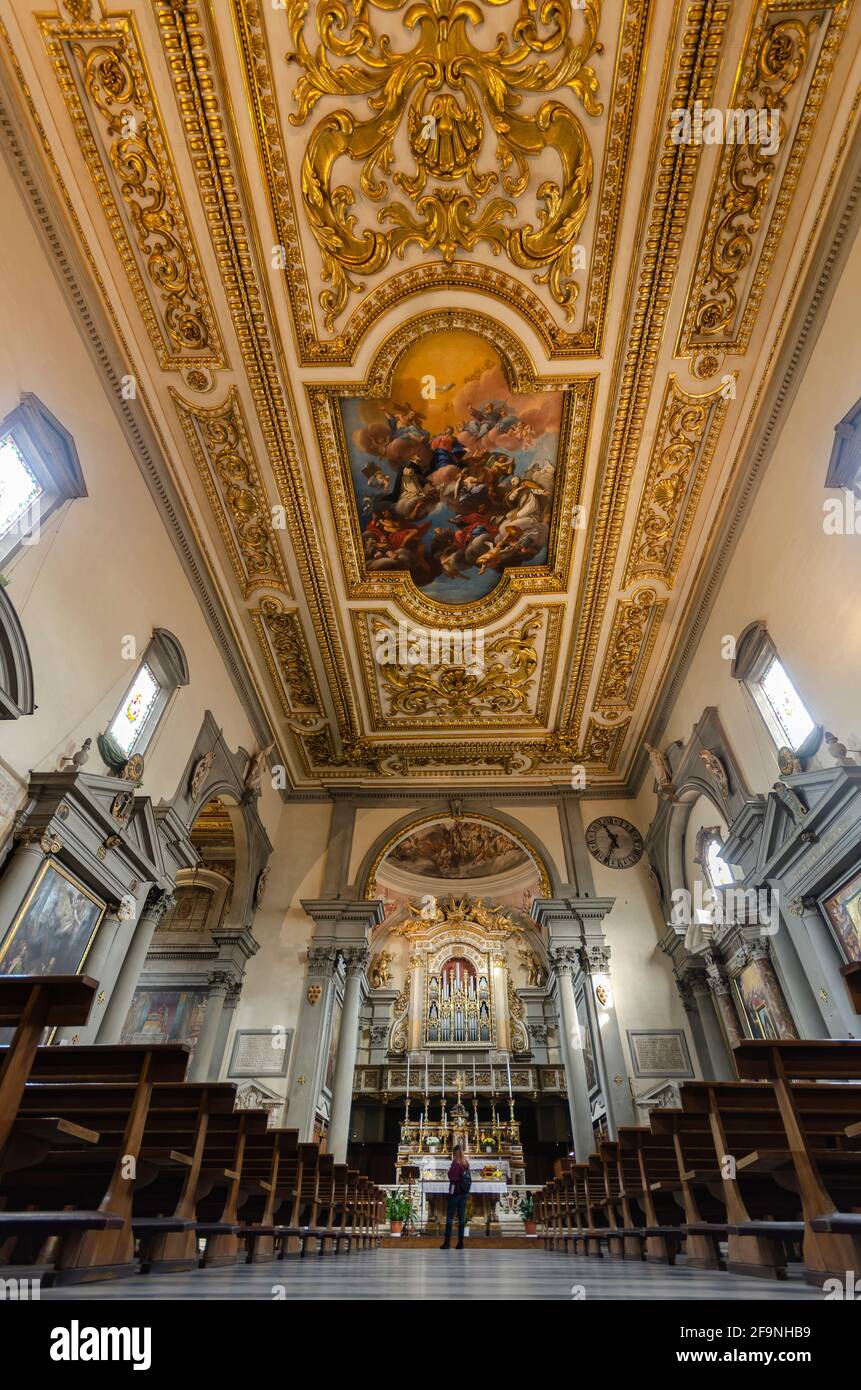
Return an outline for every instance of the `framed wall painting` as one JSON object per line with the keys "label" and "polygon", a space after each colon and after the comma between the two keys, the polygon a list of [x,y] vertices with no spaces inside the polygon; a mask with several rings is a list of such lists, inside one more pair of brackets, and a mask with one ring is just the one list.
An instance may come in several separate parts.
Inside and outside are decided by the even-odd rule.
{"label": "framed wall painting", "polygon": [[41,867],[4,939],[0,944],[0,974],[81,974],[107,904],[54,859],[48,857]]}
{"label": "framed wall painting", "polygon": [[849,963],[861,961],[861,869],[856,868],[838,888],[820,899],[820,905],[845,962]]}
{"label": "framed wall painting", "polygon": [[208,999],[208,989],[182,988],[136,987],[122,1033],[122,1041],[129,1043],[161,1043],[176,1042],[188,1044],[192,1057],[199,1038]]}
{"label": "framed wall painting", "polygon": [[751,960],[732,979],[732,986],[741,1022],[747,1036],[753,1039],[776,1039],[797,1037],[797,1033],[778,981],[770,965],[763,960]]}
{"label": "framed wall painting", "polygon": [[691,1064],[685,1035],[682,1029],[655,1029],[633,1030],[628,1029],[629,1047],[634,1068],[634,1075],[638,1077],[667,1077],[692,1078],[694,1074]]}
{"label": "framed wall painting", "polygon": [[269,1029],[240,1029],[235,1032],[228,1073],[230,1077],[244,1078],[257,1077],[283,1077],[287,1073],[293,1030],[280,1027],[274,1027]]}

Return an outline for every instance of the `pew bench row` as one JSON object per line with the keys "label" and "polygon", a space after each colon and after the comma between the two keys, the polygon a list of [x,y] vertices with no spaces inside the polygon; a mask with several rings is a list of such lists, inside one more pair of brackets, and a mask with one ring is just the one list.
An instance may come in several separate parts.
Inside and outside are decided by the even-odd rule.
{"label": "pew bench row", "polygon": [[734,1048],[739,1082],[685,1082],[680,1088],[680,1107],[653,1111],[649,1126],[620,1127],[617,1140],[603,1142],[585,1160],[557,1159],[553,1177],[537,1195],[536,1214],[545,1248],[598,1257],[604,1254],[671,1265],[683,1253],[686,1265],[783,1280],[792,1261],[799,1261],[809,1282],[820,1283],[861,1267],[861,1043],[852,1040],[748,1041]]}
{"label": "pew bench row", "polygon": [[266,1111],[237,1110],[233,1084],[185,1082],[190,1049],[180,1044],[55,1047],[38,1045],[45,1026],[81,1019],[81,997],[96,989],[93,981],[52,977],[34,982],[0,977],[0,1021],[16,1028],[11,1045],[0,1055],[0,1272],[7,1277],[17,1269],[60,1284],[115,1278],[150,1270],[175,1271],[320,1253],[324,1256],[379,1245],[385,1195],[366,1176],[320,1151],[318,1144],[300,1142],[297,1130],[269,1128]]}

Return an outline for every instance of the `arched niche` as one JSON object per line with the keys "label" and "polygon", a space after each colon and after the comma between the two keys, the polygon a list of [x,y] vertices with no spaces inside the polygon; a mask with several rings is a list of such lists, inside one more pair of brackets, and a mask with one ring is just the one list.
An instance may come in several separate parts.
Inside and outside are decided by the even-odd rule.
{"label": "arched niche", "polygon": [[28,646],[20,620],[12,603],[4,590],[0,587],[0,719],[13,719],[32,714],[35,708],[32,669]]}
{"label": "arched niche", "polygon": [[187,764],[174,797],[167,803],[185,828],[186,837],[193,841],[193,828],[204,807],[218,799],[230,824],[234,850],[233,893],[226,918],[222,925],[226,928],[247,929],[253,919],[261,877],[272,851],[272,846],[257,809],[257,794],[245,784],[252,755],[240,747],[235,753],[230,750],[211,712],[207,711]]}
{"label": "arched niche", "polygon": [[[542,842],[518,820],[495,809],[492,815],[464,804],[455,815],[445,802],[421,815],[411,811],[382,832],[367,851],[355,880],[359,896],[368,899],[384,895],[380,890],[389,883],[395,885],[398,898],[406,899],[410,892],[438,896],[448,893],[463,893],[504,906],[529,909],[524,901],[517,902],[519,855],[523,889],[534,882],[534,896],[551,897],[561,886],[556,866]],[[445,859],[436,853],[432,837],[437,826],[444,831],[477,826],[475,857],[485,856],[485,863],[469,864],[470,845],[462,847],[460,863],[446,865]],[[402,846],[410,838],[426,841],[427,859],[411,874]],[[508,840],[513,854],[508,857],[494,850],[504,840]]]}

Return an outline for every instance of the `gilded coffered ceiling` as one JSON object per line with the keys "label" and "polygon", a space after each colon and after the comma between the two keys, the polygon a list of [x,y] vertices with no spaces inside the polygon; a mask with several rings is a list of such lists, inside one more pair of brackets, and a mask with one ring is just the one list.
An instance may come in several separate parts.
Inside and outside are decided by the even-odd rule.
{"label": "gilded coffered ceiling", "polygon": [[[207,561],[206,582],[229,614],[246,675],[270,721],[294,785],[568,784],[581,764],[590,790],[622,790],[665,692],[674,657],[691,641],[692,595],[708,574],[803,277],[817,254],[856,121],[861,20],[852,0],[222,0],[0,2],[5,85],[48,183],[55,234],[75,242],[88,276],[79,293],[106,312],[122,362]],[[739,110],[757,139],[722,138]]]}

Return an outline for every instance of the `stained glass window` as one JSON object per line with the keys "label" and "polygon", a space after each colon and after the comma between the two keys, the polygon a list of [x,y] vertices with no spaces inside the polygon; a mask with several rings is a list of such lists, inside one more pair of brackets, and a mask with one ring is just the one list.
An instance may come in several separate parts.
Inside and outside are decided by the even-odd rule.
{"label": "stained glass window", "polygon": [[797,749],[814,729],[814,721],[778,658],[772,657],[757,685],[760,707],[775,736],[793,749]]}
{"label": "stained glass window", "polygon": [[0,536],[5,536],[20,522],[43,491],[41,484],[28,466],[13,439],[8,435],[0,440]]}
{"label": "stained glass window", "polygon": [[161,691],[161,687],[148,666],[144,662],[139,669],[133,682],[123,700],[109,732],[113,739],[117,742],[124,753],[130,754]]}

